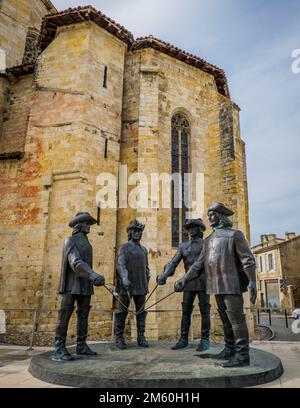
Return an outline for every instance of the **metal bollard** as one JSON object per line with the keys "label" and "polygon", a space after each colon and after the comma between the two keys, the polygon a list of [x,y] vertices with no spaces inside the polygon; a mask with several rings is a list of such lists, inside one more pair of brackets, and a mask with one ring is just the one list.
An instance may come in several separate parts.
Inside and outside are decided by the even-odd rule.
{"label": "metal bollard", "polygon": [[28,351],[32,351],[33,349],[34,341],[34,337],[36,329],[37,314],[38,310],[36,308],[33,313],[33,323],[31,336],[30,343],[28,350]]}
{"label": "metal bollard", "polygon": [[288,320],[287,311],[285,308],[285,316],[286,328],[290,327],[288,325]]}
{"label": "metal bollard", "polygon": [[114,340],[114,336],[115,320],[115,312],[113,309],[112,316],[112,325],[111,338],[112,343]]}

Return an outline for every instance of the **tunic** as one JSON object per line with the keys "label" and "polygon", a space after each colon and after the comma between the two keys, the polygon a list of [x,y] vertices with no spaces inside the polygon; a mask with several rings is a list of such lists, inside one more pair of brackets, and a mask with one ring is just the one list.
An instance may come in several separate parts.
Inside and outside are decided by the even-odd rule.
{"label": "tunic", "polygon": [[94,293],[93,284],[91,278],[97,276],[92,269],[92,262],[93,256],[92,247],[86,235],[80,232],[68,238],[64,242],[63,249],[61,273],[58,293],[61,294],[66,293],[70,293],[74,295],[91,295]]}
{"label": "tunic", "polygon": [[148,284],[150,276],[148,261],[148,254],[146,248],[135,242],[131,240],[128,243],[124,244],[120,247],[118,252],[117,273],[117,287],[121,294],[125,294],[127,293],[123,288],[121,283],[122,277],[127,277],[131,284],[129,288],[129,293],[134,296],[139,295],[146,295],[148,292]]}
{"label": "tunic", "polygon": [[[187,242],[183,242],[179,247],[176,254],[170,262],[165,266],[164,275],[168,276],[173,276],[178,265],[183,260],[186,273],[198,258],[202,250],[204,241],[200,238],[196,238],[198,239],[193,239]],[[205,274],[201,274],[198,279],[190,280],[192,281],[187,282],[184,288],[184,291],[197,291],[206,290],[205,278]]]}
{"label": "tunic", "polygon": [[255,259],[242,231],[226,228],[215,229],[210,236],[205,239],[203,249],[198,259],[188,271],[189,279],[196,278],[205,272],[206,280],[206,288],[207,294],[241,294],[246,291],[249,283],[249,279],[244,271],[249,268],[255,268]]}

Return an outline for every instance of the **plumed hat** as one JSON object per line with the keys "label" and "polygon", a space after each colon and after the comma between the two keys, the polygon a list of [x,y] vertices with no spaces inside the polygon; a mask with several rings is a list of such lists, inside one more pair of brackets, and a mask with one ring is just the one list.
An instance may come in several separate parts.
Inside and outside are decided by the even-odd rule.
{"label": "plumed hat", "polygon": [[208,212],[211,211],[213,211],[224,215],[228,217],[228,216],[232,216],[234,213],[233,211],[226,207],[223,203],[215,202],[214,203],[213,202],[209,208],[208,207]]}
{"label": "plumed hat", "polygon": [[191,226],[196,226],[202,229],[202,231],[205,231],[206,229],[206,227],[202,220],[203,219],[197,218],[199,219],[191,219],[185,220],[183,227],[188,230]]}
{"label": "plumed hat", "polygon": [[90,223],[88,224],[93,225],[97,223],[96,219],[95,219],[87,212],[78,212],[74,217],[69,223],[69,227],[74,228],[74,226],[80,223],[85,222]]}
{"label": "plumed hat", "polygon": [[132,221],[131,221],[128,226],[127,228],[127,232],[132,229],[138,229],[143,231],[145,227],[145,225],[141,223],[137,220],[136,219]]}

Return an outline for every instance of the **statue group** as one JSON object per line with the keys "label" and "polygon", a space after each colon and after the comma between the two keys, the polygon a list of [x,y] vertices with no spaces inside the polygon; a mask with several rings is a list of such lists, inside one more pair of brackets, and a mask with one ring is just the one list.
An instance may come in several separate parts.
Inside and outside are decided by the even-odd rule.
{"label": "statue group", "polygon": [[[174,275],[178,265],[183,261],[186,274],[175,285],[175,292],[183,292],[181,326],[181,337],[171,349],[176,350],[184,348],[188,345],[188,338],[194,301],[198,298],[201,317],[201,340],[196,350],[202,352],[210,349],[210,296],[214,295],[223,326],[225,347],[219,354],[202,354],[203,358],[208,357],[223,360],[222,367],[227,368],[248,366],[250,362],[249,351],[249,335],[244,312],[243,293],[249,290],[251,303],[255,304],[256,294],[255,259],[242,232],[233,228],[230,218],[234,213],[222,203],[213,203],[208,209],[207,215],[212,232],[205,240],[203,236],[206,227],[201,219],[186,220],[184,227],[189,232],[190,240],[181,244],[172,260],[166,265],[162,274],[157,277],[157,285],[164,285],[169,277]],[[72,236],[66,239],[64,243],[59,291],[62,297],[55,337],[55,351],[51,359],[58,361],[67,361],[73,359],[66,347],[66,340],[69,320],[74,310],[74,304],[77,303],[77,338],[76,355],[95,355],[86,342],[88,327],[88,318],[94,286],[105,286],[105,278],[92,270],[92,248],[87,237],[91,226],[97,222],[89,213],[80,212],[70,221],[69,226],[73,229]],[[140,244],[145,225],[134,219],[127,227],[128,242],[120,246],[118,253],[116,276],[119,309],[115,316],[115,346],[122,351],[127,348],[124,336],[124,330],[131,298],[134,302],[137,330],[137,342],[140,347],[149,347],[145,334],[147,312],[145,306],[150,274],[147,249]]]}

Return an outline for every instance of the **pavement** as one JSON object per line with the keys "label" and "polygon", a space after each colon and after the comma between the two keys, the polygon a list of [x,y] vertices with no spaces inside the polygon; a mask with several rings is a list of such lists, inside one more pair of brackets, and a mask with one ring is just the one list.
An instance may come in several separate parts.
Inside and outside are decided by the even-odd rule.
{"label": "pavement", "polygon": [[28,371],[31,358],[35,355],[52,349],[45,347],[35,347],[33,351],[29,351],[27,347],[10,345],[0,345],[0,388],[67,388],[65,387],[43,382],[32,376]]}
{"label": "pavement", "polygon": [[[287,320],[288,322],[288,329],[286,326],[286,320],[284,316],[279,316],[272,313],[271,316],[271,326],[269,320],[269,315],[264,313],[260,314],[260,324],[271,328],[274,333],[274,337],[273,340],[279,341],[300,342],[300,320],[295,321],[295,319],[289,317]],[[292,327],[296,325],[296,330],[299,326],[299,333],[293,332]]]}
{"label": "pavement", "polygon": [[[0,345],[0,388],[69,388],[63,386],[55,385],[41,381],[32,376],[28,371],[28,367],[32,356],[47,351],[51,350],[51,348],[41,347],[37,347],[32,351],[28,351],[26,347],[5,345]],[[300,342],[254,341],[251,345],[258,349],[273,353],[281,359],[284,369],[283,375],[278,379],[270,383],[258,386],[253,388],[300,388]]]}

